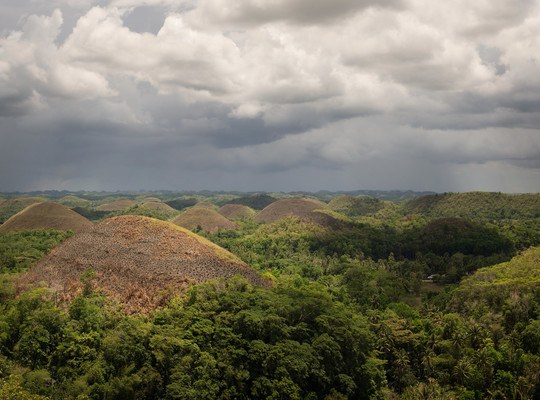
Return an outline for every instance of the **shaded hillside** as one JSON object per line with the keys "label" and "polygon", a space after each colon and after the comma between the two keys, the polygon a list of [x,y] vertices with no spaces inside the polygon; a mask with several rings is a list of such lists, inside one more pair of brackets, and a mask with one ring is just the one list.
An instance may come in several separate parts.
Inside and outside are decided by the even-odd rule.
{"label": "shaded hillside", "polygon": [[106,211],[110,212],[115,211],[122,211],[129,208],[137,204],[133,200],[127,199],[120,199],[122,200],[117,200],[109,203],[103,204],[97,207],[96,208],[97,211]]}
{"label": "shaded hillside", "polygon": [[511,194],[480,192],[470,192],[466,193],[448,193],[417,198],[407,203],[404,208],[404,211],[409,214],[420,214],[431,218],[458,217],[473,219],[498,220],[505,219],[523,219],[540,217],[540,194]]}
{"label": "shaded hillside", "polygon": [[120,216],[105,220],[96,226],[93,231],[72,236],[19,278],[19,288],[45,283],[56,293],[59,300],[68,301],[82,292],[83,286],[81,280],[90,280],[93,287],[122,304],[127,312],[147,311],[163,305],[172,295],[184,290],[192,283],[199,283],[216,278],[227,278],[239,274],[253,284],[265,286],[265,281],[252,269],[232,254],[203,238],[173,224],[141,216]]}
{"label": "shaded hillside", "polygon": [[247,206],[256,210],[261,210],[263,209],[272,203],[276,201],[276,198],[266,194],[254,194],[254,195],[242,197],[228,201],[226,204],[239,204]]}
{"label": "shaded hillside", "polygon": [[64,230],[65,231],[70,230],[74,232],[84,232],[92,229],[93,225],[91,222],[79,214],[64,206],[56,203],[47,202],[45,203],[37,203],[30,206],[13,216],[2,225],[0,227],[0,232],[13,232],[25,230],[46,229]]}
{"label": "shaded hillside", "polygon": [[181,214],[174,218],[171,222],[177,225],[190,230],[201,229],[207,232],[214,233],[221,229],[234,229],[238,228],[238,225],[223,216],[213,209],[205,207],[194,207],[185,211]]}
{"label": "shaded hillside", "polygon": [[384,204],[381,200],[369,197],[356,197],[348,195],[341,195],[333,198],[328,204],[328,208],[334,211],[341,213],[350,217],[364,216],[374,214],[384,208]]}
{"label": "shaded hillside", "polygon": [[23,197],[19,198],[16,198],[4,200],[0,205],[0,223],[4,222],[12,216],[30,205],[41,202],[45,202],[46,199],[38,197]]}
{"label": "shaded hillside", "polygon": [[247,206],[239,204],[226,204],[219,209],[218,212],[225,217],[232,220],[237,219],[241,219],[252,218],[256,214],[253,209]]}
{"label": "shaded hillside", "polygon": [[198,199],[194,198],[179,198],[174,200],[166,201],[165,203],[175,209],[180,211],[186,208],[194,206],[198,201]]}

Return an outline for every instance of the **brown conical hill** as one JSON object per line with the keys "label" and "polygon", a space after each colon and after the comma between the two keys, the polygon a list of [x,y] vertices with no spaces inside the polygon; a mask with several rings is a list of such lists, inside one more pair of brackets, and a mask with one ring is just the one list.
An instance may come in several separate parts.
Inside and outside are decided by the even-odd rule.
{"label": "brown conical hill", "polygon": [[139,206],[148,210],[157,211],[162,212],[168,214],[173,214],[177,212],[177,210],[176,210],[165,203],[164,203],[160,201],[146,201]]}
{"label": "brown conical hill", "polygon": [[211,233],[215,233],[221,229],[237,229],[238,225],[223,216],[213,209],[204,207],[193,207],[174,218],[171,222],[177,225],[185,228],[191,230],[198,228]]}
{"label": "brown conical hill", "polygon": [[226,204],[219,209],[219,213],[225,217],[232,220],[237,219],[245,219],[252,218],[256,213],[254,210],[247,206],[239,204]]}
{"label": "brown conical hill", "polygon": [[106,211],[110,212],[117,211],[122,211],[136,205],[136,204],[133,200],[127,199],[120,199],[122,200],[117,200],[109,203],[103,204],[97,207],[96,208],[97,211]]}
{"label": "brown conical hill", "polygon": [[30,205],[38,203],[48,201],[44,198],[38,197],[21,197],[19,198],[12,198],[4,200],[0,206],[0,223],[5,221],[12,216],[21,211]]}
{"label": "brown conical hill", "polygon": [[13,232],[25,230],[45,229],[70,230],[77,233],[87,231],[92,229],[93,225],[90,221],[79,214],[64,206],[56,203],[48,202],[43,203],[37,203],[29,206],[7,220],[4,224],[0,226],[0,232]]}
{"label": "brown conical hill", "polygon": [[347,218],[331,211],[327,207],[325,203],[313,199],[299,198],[288,198],[279,200],[269,205],[255,216],[255,220],[261,222],[272,223],[288,217],[295,217],[305,222],[316,224],[326,228],[335,229],[341,229],[351,225]]}
{"label": "brown conical hill", "polygon": [[268,286],[267,282],[251,268],[232,254],[209,241],[187,230],[170,223],[142,216],[125,215],[104,220],[91,231],[73,236],[54,249],[43,259],[21,276],[18,283],[19,289],[44,283],[54,291],[59,300],[68,301],[82,292],[81,276],[89,271],[93,271],[92,285],[95,289],[124,305],[125,312],[144,312],[162,306],[172,296],[187,289],[192,283],[200,283],[217,278],[228,278],[239,274],[255,285]]}
{"label": "brown conical hill", "polygon": [[327,204],[316,200],[304,198],[286,198],[274,202],[265,208],[255,216],[255,220],[268,223],[273,222],[286,217],[293,216],[298,217],[302,219],[309,216],[312,211],[319,209],[325,209]]}

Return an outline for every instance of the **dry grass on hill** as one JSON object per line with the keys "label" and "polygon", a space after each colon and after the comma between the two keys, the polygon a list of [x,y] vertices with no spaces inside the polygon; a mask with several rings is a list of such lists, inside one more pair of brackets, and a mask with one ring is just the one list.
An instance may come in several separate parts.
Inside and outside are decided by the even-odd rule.
{"label": "dry grass on hill", "polygon": [[55,292],[59,301],[63,302],[68,301],[82,292],[81,276],[93,270],[92,287],[122,304],[126,313],[145,312],[164,305],[170,297],[185,290],[193,283],[200,283],[217,278],[227,278],[237,275],[245,277],[251,284],[268,287],[268,282],[251,268],[229,252],[197,235],[173,224],[141,216],[125,215],[104,220],[90,232],[78,234],[68,239],[23,275],[18,282],[18,289],[45,284]]}
{"label": "dry grass on hill", "polygon": [[0,226],[0,232],[12,232],[25,230],[44,229],[70,230],[74,232],[83,232],[93,229],[93,224],[88,220],[79,214],[64,206],[56,203],[49,202],[32,204],[7,220],[4,224]]}
{"label": "dry grass on hill", "polygon": [[136,204],[133,200],[127,199],[120,199],[122,200],[117,200],[109,203],[103,204],[97,207],[96,208],[97,211],[106,211],[110,212],[115,211],[122,211],[136,205]]}
{"label": "dry grass on hill", "polygon": [[295,216],[301,218],[307,217],[312,211],[319,209],[325,209],[326,207],[325,203],[315,200],[303,198],[289,198],[276,201],[265,208],[255,216],[255,220],[270,223],[289,216]]}
{"label": "dry grass on hill", "polygon": [[38,197],[23,197],[19,198],[15,198],[7,199],[1,201],[0,208],[0,222],[4,221],[30,205],[38,203],[48,201],[44,198]]}
{"label": "dry grass on hill", "polygon": [[255,221],[270,223],[289,217],[296,217],[306,222],[314,223],[327,228],[338,229],[350,224],[342,218],[335,217],[327,208],[326,204],[317,200],[302,198],[290,198],[279,200],[269,205],[255,216]]}
{"label": "dry grass on hill", "polygon": [[216,233],[219,229],[237,229],[238,225],[223,216],[213,209],[202,207],[194,207],[187,210],[173,219],[171,222],[187,229],[192,230],[199,227],[205,231],[212,233]]}
{"label": "dry grass on hill", "polygon": [[226,204],[219,209],[219,213],[225,217],[232,220],[237,219],[246,219],[254,217],[256,213],[254,210],[247,206],[239,204]]}

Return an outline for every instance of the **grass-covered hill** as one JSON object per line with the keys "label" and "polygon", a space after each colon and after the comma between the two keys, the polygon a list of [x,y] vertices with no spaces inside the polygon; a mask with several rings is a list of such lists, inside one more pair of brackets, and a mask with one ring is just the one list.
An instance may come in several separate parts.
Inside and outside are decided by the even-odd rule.
{"label": "grass-covered hill", "polygon": [[460,284],[454,295],[453,308],[475,314],[482,314],[489,310],[506,309],[510,312],[522,312],[531,317],[540,316],[540,300],[538,296],[540,289],[540,247],[532,247],[509,261],[489,267],[481,268],[472,275],[464,279]]}
{"label": "grass-covered hill", "polygon": [[405,213],[410,214],[420,214],[430,218],[459,217],[471,219],[496,220],[511,219],[527,219],[540,217],[540,194],[512,194],[481,192],[468,192],[464,193],[450,193],[431,195],[417,198],[412,200],[405,204],[404,209]]}
{"label": "grass-covered hill", "polygon": [[234,229],[238,228],[238,225],[225,217],[212,208],[204,206],[198,207],[195,206],[186,210],[171,220],[172,223],[190,230],[200,229],[207,232],[214,233],[222,229]]}
{"label": "grass-covered hill", "polygon": [[140,216],[120,216],[104,220],[89,232],[75,235],[57,247],[49,254],[20,278],[19,286],[22,290],[28,286],[38,286],[43,282],[56,293],[57,298],[62,301],[67,301],[82,293],[85,279],[96,289],[122,304],[127,312],[147,311],[163,305],[174,294],[186,289],[191,284],[204,282],[210,279],[231,277],[238,274],[244,276],[250,283],[266,286],[265,281],[253,270],[232,254],[196,234],[170,223]]}
{"label": "grass-covered hill", "polygon": [[247,206],[239,204],[226,204],[217,211],[222,215],[231,220],[252,218],[257,213],[253,209]]}
{"label": "grass-covered hill", "polygon": [[3,223],[12,216],[23,210],[25,208],[33,204],[48,201],[44,198],[40,197],[21,197],[19,198],[13,198],[4,200],[0,202],[0,223]]}
{"label": "grass-covered hill", "polygon": [[84,232],[92,229],[93,225],[89,220],[68,208],[60,204],[49,202],[32,204],[10,218],[5,223],[0,226],[0,232],[13,232],[25,230],[50,229],[78,232]]}

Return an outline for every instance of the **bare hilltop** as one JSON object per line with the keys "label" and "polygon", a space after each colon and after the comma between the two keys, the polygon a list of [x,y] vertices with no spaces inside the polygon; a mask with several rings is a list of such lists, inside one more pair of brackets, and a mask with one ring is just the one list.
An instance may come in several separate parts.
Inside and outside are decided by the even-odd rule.
{"label": "bare hilltop", "polygon": [[92,287],[97,288],[106,295],[122,304],[128,313],[149,311],[163,305],[173,294],[183,291],[192,284],[199,283],[216,278],[229,278],[236,275],[244,276],[251,284],[266,286],[266,281],[254,270],[234,255],[209,241],[187,230],[170,223],[142,216],[126,215],[107,219],[100,223],[91,231],[75,235],[54,249],[43,259],[20,278],[19,288],[44,284],[56,292],[59,301],[68,301],[82,292],[84,286],[80,279],[87,274],[92,277]]}

